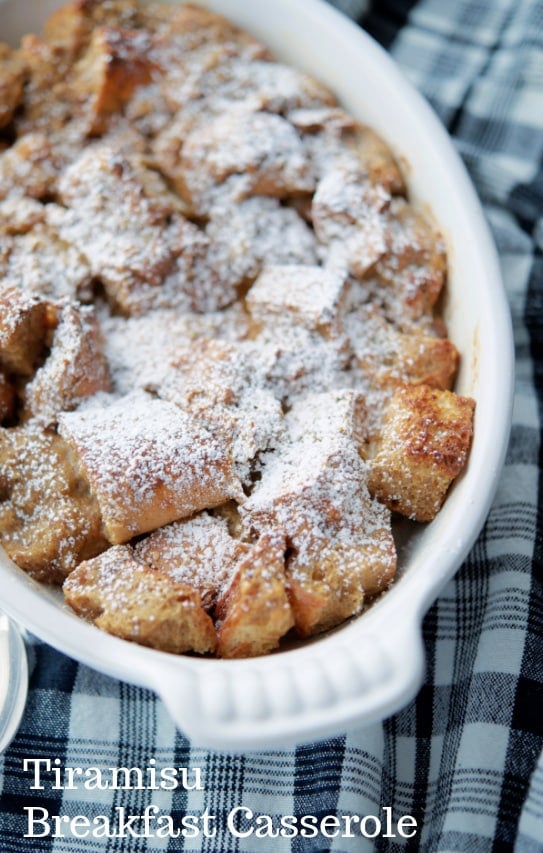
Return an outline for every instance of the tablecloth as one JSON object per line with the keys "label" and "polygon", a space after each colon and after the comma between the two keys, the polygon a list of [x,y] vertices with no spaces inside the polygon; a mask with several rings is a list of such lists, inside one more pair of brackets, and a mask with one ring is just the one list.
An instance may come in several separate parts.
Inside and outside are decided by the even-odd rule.
{"label": "tablecloth", "polygon": [[[543,4],[538,0],[377,0],[367,9],[363,0],[336,0],[336,5],[363,25],[392,55],[417,88],[426,95],[448,129],[473,178],[496,239],[513,319],[517,361],[513,429],[505,467],[487,522],[469,556],[423,621],[427,674],[416,700],[385,723],[291,750],[241,754],[207,752],[197,748],[176,731],[161,702],[149,692],[98,674],[36,641],[29,645],[31,672],[29,700],[18,736],[0,760],[0,853],[155,850],[338,853],[405,850],[534,853],[543,849],[543,450],[541,443],[543,392]],[[177,838],[140,838],[127,825],[124,838],[56,837],[41,824],[42,837],[23,838],[28,823],[23,808],[35,808],[36,835],[40,835],[39,815],[124,817],[142,813],[151,802],[180,826],[185,816],[186,834]],[[51,761],[50,767],[76,767],[187,768],[186,780],[174,790],[53,789],[51,772],[40,789],[32,770],[39,759]],[[276,822],[283,816],[338,816],[365,815],[368,836],[381,820],[381,831],[373,840],[329,822],[327,833],[256,837],[253,816],[263,815]],[[397,831],[399,816],[410,816],[418,824],[403,822],[403,835]]]}

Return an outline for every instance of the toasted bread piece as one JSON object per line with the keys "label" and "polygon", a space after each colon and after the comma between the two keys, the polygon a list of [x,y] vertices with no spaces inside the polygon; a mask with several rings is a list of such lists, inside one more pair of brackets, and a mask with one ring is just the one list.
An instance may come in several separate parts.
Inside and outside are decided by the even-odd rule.
{"label": "toasted bread piece", "polygon": [[359,166],[341,164],[327,171],[319,182],[312,203],[312,221],[319,241],[328,247],[328,255],[333,257],[335,265],[340,265],[357,278],[364,278],[368,272],[384,254],[387,248],[385,212],[390,203],[390,192],[383,186],[372,183],[368,176]]}
{"label": "toasted bread piece", "polygon": [[91,40],[93,32],[98,28],[106,26],[113,26],[130,29],[139,25],[138,3],[128,0],[75,0],[56,10],[48,17],[44,27],[44,37],[47,42],[61,47],[72,57],[76,56]]}
{"label": "toasted bread piece", "polygon": [[48,304],[37,296],[31,295],[8,283],[0,283],[0,363],[7,371],[20,376],[30,376],[44,351],[49,324]]}
{"label": "toasted bread piece", "polygon": [[49,138],[62,132],[73,115],[73,98],[70,91],[70,82],[72,67],[72,57],[61,45],[48,43],[39,37],[33,34],[22,37],[20,50],[21,56],[28,69],[22,104],[14,119],[14,124],[19,137],[31,133],[42,133]]}
{"label": "toasted bread piece", "polygon": [[258,196],[214,210],[205,230],[206,235],[210,241],[208,259],[211,266],[218,271],[221,279],[232,284],[240,295],[244,293],[265,266],[301,264],[306,265],[317,265],[317,244],[314,234],[294,209],[282,205],[277,199]]}
{"label": "toasted bread piece", "polygon": [[356,122],[353,128],[346,131],[343,136],[343,141],[356,155],[362,167],[373,183],[381,185],[393,195],[404,195],[406,191],[405,183],[397,162],[389,147],[375,131],[366,125]]}
{"label": "toasted bread piece", "polygon": [[0,253],[1,262],[5,262],[11,250],[11,241],[9,241],[9,251],[6,251],[6,237],[26,234],[37,224],[44,222],[46,215],[46,209],[44,205],[29,197],[12,196],[0,200],[0,235],[3,239],[1,244]]}
{"label": "toasted bread piece", "polygon": [[104,145],[88,149],[65,171],[60,182],[60,199],[69,208],[60,227],[60,235],[86,256],[94,275],[100,278],[112,303],[125,314],[136,315],[158,308],[181,307],[187,310],[213,310],[228,304],[236,297],[230,282],[224,282],[207,261],[209,242],[203,231],[178,213],[175,200],[158,175],[147,168],[139,157],[123,155]]}
{"label": "toasted bread piece", "polygon": [[[162,66],[163,76],[160,81],[160,91],[173,114],[173,119],[157,129],[155,150],[160,168],[165,168],[173,183],[178,182],[181,193],[184,185],[180,163],[184,140],[192,133],[220,116],[228,108],[240,107],[254,111],[284,115],[299,107],[312,108],[336,102],[330,91],[318,81],[305,73],[277,62],[255,57],[254,52],[260,49],[254,46],[247,50],[225,40],[206,47],[201,47],[186,54],[186,62],[180,69],[169,49],[163,44],[155,44],[155,53]],[[136,120],[140,109],[146,112],[146,90],[136,94],[135,103],[129,105],[127,114]],[[179,42],[177,38],[174,43],[177,50]]]}
{"label": "toasted bread piece", "polygon": [[410,322],[418,320],[426,315],[431,316],[435,305],[441,293],[446,277],[446,254],[443,240],[426,216],[400,197],[393,199],[386,213],[386,250],[376,265],[375,272],[384,292],[385,304],[391,319],[401,328],[409,328]]}
{"label": "toasted bread piece", "polygon": [[232,498],[243,499],[243,492],[233,467],[230,444],[226,436],[211,432],[173,404],[144,395],[124,397],[110,405],[60,414],[59,431],[71,445],[98,501],[103,516],[105,535],[112,544],[122,544],[136,535],[151,531],[170,522],[189,516],[202,509],[217,506]]}
{"label": "toasted bread piece", "polygon": [[319,332],[326,337],[334,337],[340,333],[342,316],[347,292],[346,278],[339,273],[313,266],[294,265],[266,266],[247,294],[246,304],[255,322],[272,324],[284,321],[300,325],[310,330]]}
{"label": "toasted bread piece", "polygon": [[[89,301],[92,294],[92,279],[89,265],[78,249],[61,239],[55,227],[47,221],[37,220],[40,213],[39,209],[28,207],[33,204],[43,207],[30,199],[10,199],[0,203],[0,207],[14,208],[16,203],[19,209],[13,212],[20,217],[12,221],[10,228],[20,232],[6,237],[3,242],[7,250],[5,256],[0,258],[0,273],[6,282],[29,293],[54,300]],[[56,205],[47,205],[42,216],[46,219],[52,216],[51,209]],[[4,221],[3,216],[4,211],[0,210],[0,224]],[[25,219],[25,212],[22,206],[27,206]]]}
{"label": "toasted bread piece", "polygon": [[[159,388],[159,393],[162,398],[170,400],[182,408],[195,414],[201,414],[218,407],[232,407],[239,403],[243,395],[251,386],[253,368],[250,357],[250,348],[242,344],[232,343],[211,338],[200,338],[182,349],[172,363],[172,368]],[[193,369],[196,363],[199,369]]]}
{"label": "toasted bread piece", "polygon": [[[255,456],[274,443],[282,428],[283,417],[281,403],[265,385],[265,379],[259,372],[252,356],[253,348],[250,342],[232,343],[202,338],[184,349],[173,362],[172,367],[158,389],[159,397],[173,402],[205,424],[213,432],[217,429],[230,433],[232,448],[232,458],[237,472],[242,482],[249,484]],[[198,363],[198,370],[193,369]]]}
{"label": "toasted bread piece", "polygon": [[390,508],[417,521],[431,521],[440,508],[451,483],[464,468],[471,444],[475,403],[471,398],[456,395],[450,391],[435,389],[423,385],[402,387],[395,392],[386,407],[380,436],[374,445],[368,483],[371,493]]}
{"label": "toasted bread piece", "polygon": [[36,199],[42,199],[51,196],[55,191],[58,174],[61,167],[61,158],[54,152],[53,147],[47,136],[40,132],[30,132],[22,136],[9,148],[5,152],[0,154],[0,200],[10,196],[26,196]]}
{"label": "toasted bread piece", "polygon": [[67,444],[57,434],[44,432],[40,428],[25,426],[0,431],[0,489],[2,497],[0,504],[0,541],[7,553],[18,566],[37,579],[58,584],[83,559],[94,556],[107,546],[101,532],[101,518],[98,506],[89,491],[88,485],[75,464]]}
{"label": "toasted bread piece", "polygon": [[60,412],[75,409],[81,401],[100,391],[108,392],[112,389],[108,366],[104,355],[102,334],[93,308],[89,306],[76,306],[67,305],[60,310],[48,357],[24,390],[24,415],[38,419],[45,427],[56,424]]}
{"label": "toasted bread piece", "polygon": [[22,101],[25,80],[27,75],[27,65],[20,51],[14,50],[0,41],[0,130],[11,122],[15,111]]}
{"label": "toasted bread piece", "polygon": [[409,334],[402,333],[392,324],[388,322],[376,306],[363,306],[346,318],[346,328],[352,349],[363,374],[369,378],[372,385],[384,389],[393,389],[400,385],[427,385],[434,388],[451,389],[458,368],[459,354],[453,343],[447,338],[434,337],[415,330]]}
{"label": "toasted bread piece", "polygon": [[284,565],[285,541],[282,534],[273,531],[263,535],[240,562],[230,585],[219,600],[216,610],[217,628],[217,656],[228,658],[249,657],[265,654],[277,647],[281,638],[294,626],[294,618],[285,587],[285,574]]}
{"label": "toasted bread piece", "polygon": [[344,530],[335,535],[331,530],[328,538],[316,536],[312,544],[301,557],[294,551],[287,564],[287,589],[296,621],[296,629],[301,636],[309,636],[324,631],[361,612],[366,599],[386,589],[394,577],[396,569],[396,554],[394,542],[389,528],[383,525],[382,529],[354,532],[345,543]]}
{"label": "toasted bread piece", "polygon": [[150,57],[151,40],[148,34],[143,31],[106,27],[98,27],[93,31],[90,46],[74,69],[73,89],[76,95],[84,101],[89,124],[88,129],[90,135],[99,135],[106,130],[111,116],[120,113],[138,86],[151,82],[152,64]]}
{"label": "toasted bread piece", "polygon": [[238,200],[255,195],[271,196],[279,198],[312,192],[314,182],[300,139],[291,125],[279,116],[263,112],[251,112],[244,108],[233,107],[189,135],[183,147],[181,161],[184,183],[191,206],[199,214],[209,214],[218,198]]}
{"label": "toasted bread piece", "polygon": [[82,562],[66,580],[63,589],[67,603],[80,615],[95,622],[97,626],[111,634],[143,645],[173,653],[192,651],[201,653],[212,652],[216,646],[215,629],[210,618],[201,607],[198,594],[185,584],[175,582],[169,576],[148,567],[136,557],[130,547],[120,545],[111,548],[93,559]]}
{"label": "toasted bread piece", "polygon": [[263,460],[262,476],[248,499],[239,509],[247,530],[254,534],[276,528],[285,534],[290,553],[286,571],[287,585],[298,631],[306,636],[326,629],[361,611],[365,593],[373,594],[387,585],[395,572],[396,558],[389,517],[369,495],[366,484],[366,469],[358,451],[364,439],[364,400],[355,392],[346,390],[310,395],[296,403],[285,418],[289,439]]}
{"label": "toasted bread piece", "polygon": [[336,105],[308,108],[292,109],[287,117],[306,138],[306,142],[319,175],[323,177],[330,160],[337,159],[347,163],[349,153],[351,165],[361,170],[373,184],[379,184],[392,194],[405,194],[406,190],[405,183],[399,167],[390,149],[381,137],[371,128],[357,121]]}
{"label": "toasted bread piece", "polygon": [[187,585],[198,593],[204,609],[209,610],[214,606],[219,593],[229,581],[239,560],[248,551],[249,546],[231,536],[225,519],[202,512],[192,518],[172,523],[157,530],[137,543],[134,553],[146,564],[179,582]]}

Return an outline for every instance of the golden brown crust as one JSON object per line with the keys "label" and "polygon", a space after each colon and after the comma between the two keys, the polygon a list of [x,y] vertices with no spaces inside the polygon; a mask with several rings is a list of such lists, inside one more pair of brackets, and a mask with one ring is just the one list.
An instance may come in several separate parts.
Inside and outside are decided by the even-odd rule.
{"label": "golden brown crust", "polygon": [[398,165],[390,149],[380,136],[369,127],[360,123],[355,123],[354,128],[347,130],[343,137],[347,146],[353,150],[358,158],[362,167],[373,183],[383,186],[393,195],[404,195],[406,191],[405,181]]}
{"label": "golden brown crust", "polygon": [[59,313],[48,357],[24,390],[24,413],[26,417],[33,417],[46,427],[57,423],[60,412],[73,410],[86,398],[100,392],[111,391],[111,381],[103,346],[103,339],[96,315],[91,307],[78,307],[66,306]]}
{"label": "golden brown crust", "polygon": [[2,283],[0,287],[0,364],[11,373],[21,376],[31,375],[44,350],[46,342],[48,314],[46,302],[15,287]]}
{"label": "golden brown crust", "polygon": [[386,249],[376,266],[375,273],[384,286],[384,299],[392,319],[402,328],[409,329],[409,322],[431,315],[445,283],[447,264],[443,240],[426,216],[402,198],[395,198],[391,203],[386,215]]}
{"label": "golden brown crust", "polygon": [[46,199],[54,195],[59,172],[62,167],[62,158],[53,150],[53,146],[47,135],[41,132],[32,131],[27,134],[22,134],[13,145],[0,155],[0,200],[10,196],[27,196],[34,199]]}
{"label": "golden brown crust", "polygon": [[364,306],[351,314],[348,320],[348,331],[351,347],[362,372],[375,387],[392,390],[399,385],[426,385],[431,387],[451,390],[458,368],[459,353],[450,339],[431,336],[415,329],[409,334],[402,333],[392,324],[388,322],[376,306]]}
{"label": "golden brown crust", "polygon": [[116,546],[91,560],[82,562],[66,580],[63,587],[66,600],[77,613],[95,622],[98,627],[118,637],[167,652],[178,653],[193,651],[200,653],[213,652],[216,640],[213,622],[201,607],[198,595],[185,584],[177,583],[165,574],[148,567],[136,557],[129,546]]}
{"label": "golden brown crust", "polygon": [[451,483],[464,468],[471,444],[475,403],[471,398],[459,396],[448,391],[419,386],[400,388],[392,397],[386,409],[381,435],[375,444],[370,464],[369,485],[370,491],[391,509],[418,521],[431,521],[440,508]]}
{"label": "golden brown crust", "polygon": [[123,107],[129,100],[138,86],[151,82],[152,64],[150,57],[150,39],[140,30],[129,30],[117,28],[99,27],[93,31],[88,50],[75,67],[73,89],[75,95],[83,100],[88,118],[88,131],[90,135],[99,135],[106,130],[110,117],[122,111]]}
{"label": "golden brown crust", "polygon": [[231,584],[219,601],[216,608],[217,630],[217,655],[226,658],[251,657],[265,654],[278,647],[281,638],[294,626],[294,619],[285,587],[285,573],[284,566],[285,540],[281,534],[271,532],[264,535],[249,551],[239,564]]}
{"label": "golden brown crust", "polygon": [[59,584],[80,561],[100,552],[107,544],[101,535],[101,517],[96,503],[90,494],[87,484],[74,463],[67,445],[58,435],[41,431],[35,427],[0,430],[0,479],[1,489],[0,518],[1,544],[13,561],[36,579]]}

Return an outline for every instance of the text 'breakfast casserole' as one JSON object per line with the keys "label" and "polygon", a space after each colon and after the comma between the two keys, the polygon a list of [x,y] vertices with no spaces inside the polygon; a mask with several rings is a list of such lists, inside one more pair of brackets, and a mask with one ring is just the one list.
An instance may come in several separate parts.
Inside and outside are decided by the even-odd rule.
{"label": "text 'breakfast casserole'", "polygon": [[466,462],[471,442],[474,401],[451,391],[460,358],[440,316],[448,265],[443,240],[425,213],[410,203],[401,170],[384,141],[341,109],[330,90],[308,75],[273,60],[264,46],[222,18],[196,6],[137,5],[129,0],[79,0],[51,15],[41,37],[27,35],[17,50],[0,44],[0,529],[2,547],[19,567],[42,582],[62,584],[66,601],[77,613],[114,635],[162,650],[244,658],[272,651],[286,635],[313,636],[357,614],[395,578],[397,559],[391,523],[394,512],[423,523],[433,519]]}

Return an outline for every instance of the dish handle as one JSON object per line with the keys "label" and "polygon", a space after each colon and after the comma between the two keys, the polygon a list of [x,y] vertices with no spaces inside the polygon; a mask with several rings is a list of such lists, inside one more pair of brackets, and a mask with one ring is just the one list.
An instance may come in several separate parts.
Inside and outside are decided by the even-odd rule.
{"label": "dish handle", "polygon": [[387,631],[382,631],[383,621],[373,620],[382,630],[361,630],[357,620],[327,639],[326,648],[317,641],[303,649],[275,654],[266,659],[235,661],[209,661],[209,672],[193,669],[180,674],[178,667],[155,687],[180,731],[192,739],[194,746],[231,751],[288,747],[320,738],[334,736],[381,721],[407,704],[417,693],[423,680],[424,660],[420,615],[411,613],[407,619],[404,611],[399,618],[387,619]]}

